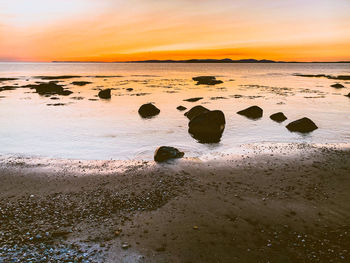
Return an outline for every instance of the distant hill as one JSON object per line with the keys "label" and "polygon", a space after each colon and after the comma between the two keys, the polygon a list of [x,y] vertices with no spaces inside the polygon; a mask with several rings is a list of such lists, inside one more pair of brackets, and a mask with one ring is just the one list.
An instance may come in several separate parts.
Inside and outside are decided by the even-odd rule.
{"label": "distant hill", "polygon": [[153,60],[135,61],[131,61],[127,63],[276,63],[276,61],[270,60],[265,60],[248,59],[234,60],[226,58],[227,59],[199,59],[179,60]]}
{"label": "distant hill", "polygon": [[350,63],[350,61],[325,62],[300,62],[294,61],[290,62],[284,61],[278,61],[262,59],[263,60],[251,59],[246,59],[234,60],[227,58],[223,59],[200,59],[178,60],[142,60],[138,61],[112,62],[89,61],[52,61],[52,63]]}

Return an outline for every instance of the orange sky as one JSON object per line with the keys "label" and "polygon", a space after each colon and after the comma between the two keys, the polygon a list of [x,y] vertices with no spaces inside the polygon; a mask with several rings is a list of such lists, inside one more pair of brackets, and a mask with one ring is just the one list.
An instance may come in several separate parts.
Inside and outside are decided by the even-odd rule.
{"label": "orange sky", "polygon": [[350,0],[344,0],[215,0],[71,0],[0,0],[0,61],[42,61],[65,60],[104,61],[116,61],[158,59],[221,58],[243,59],[248,58],[294,61],[329,61],[350,60]]}

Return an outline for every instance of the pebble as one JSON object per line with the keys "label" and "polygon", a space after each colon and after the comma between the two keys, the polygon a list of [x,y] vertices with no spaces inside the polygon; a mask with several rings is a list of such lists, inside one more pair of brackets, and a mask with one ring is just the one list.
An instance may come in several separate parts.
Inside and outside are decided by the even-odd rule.
{"label": "pebble", "polygon": [[124,242],[122,245],[122,249],[127,249],[131,246],[126,242]]}

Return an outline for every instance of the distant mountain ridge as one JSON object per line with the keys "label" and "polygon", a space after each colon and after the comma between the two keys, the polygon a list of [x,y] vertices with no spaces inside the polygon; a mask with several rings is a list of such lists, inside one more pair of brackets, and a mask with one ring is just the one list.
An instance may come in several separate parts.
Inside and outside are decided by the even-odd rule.
{"label": "distant mountain ridge", "polygon": [[282,61],[277,61],[264,59],[260,60],[254,59],[246,59],[234,60],[227,58],[223,59],[199,59],[177,60],[150,60],[128,61],[121,62],[115,61],[116,62],[85,61],[52,61],[52,63],[350,63],[350,61],[346,61],[326,62],[312,62]]}
{"label": "distant mountain ridge", "polygon": [[263,59],[264,60],[248,59],[233,60],[228,58],[227,58],[225,59],[199,59],[179,60],[151,60],[135,61],[131,61],[127,63],[276,63],[276,61]]}

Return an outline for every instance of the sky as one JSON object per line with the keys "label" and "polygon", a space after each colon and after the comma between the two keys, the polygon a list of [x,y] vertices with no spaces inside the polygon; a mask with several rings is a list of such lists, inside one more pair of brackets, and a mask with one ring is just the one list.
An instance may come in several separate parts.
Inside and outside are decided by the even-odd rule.
{"label": "sky", "polygon": [[350,61],[350,0],[197,0],[0,0],[0,61],[126,61],[156,59],[227,58],[236,59],[244,59],[248,58],[293,61]]}

